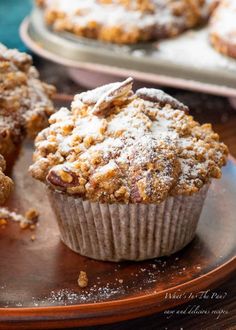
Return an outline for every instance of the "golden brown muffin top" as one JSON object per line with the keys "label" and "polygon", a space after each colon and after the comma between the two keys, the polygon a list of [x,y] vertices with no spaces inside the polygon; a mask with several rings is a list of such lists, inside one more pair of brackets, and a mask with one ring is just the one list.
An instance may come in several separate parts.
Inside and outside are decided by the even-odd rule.
{"label": "golden brown muffin top", "polygon": [[53,26],[56,31],[68,31],[80,36],[111,42],[122,44],[132,44],[141,41],[145,41],[174,36],[203,22],[209,14],[209,7],[208,0],[85,0],[36,0],[37,4],[44,8],[46,23]]}
{"label": "golden brown muffin top", "polygon": [[0,149],[5,135],[7,134],[12,136],[12,140],[19,140],[21,136],[26,134],[31,137],[33,137],[42,129],[48,125],[48,117],[55,111],[52,103],[51,98],[55,91],[55,88],[40,81],[37,70],[32,65],[32,59],[30,55],[14,50],[7,49],[4,45],[0,44]]}
{"label": "golden brown muffin top", "polygon": [[39,133],[35,143],[34,164],[29,168],[34,178],[43,181],[54,189],[94,201],[106,202],[139,203],[159,203],[170,195],[187,194],[195,193],[212,178],[219,178],[221,174],[221,167],[226,163],[227,153],[227,148],[224,144],[219,142],[219,136],[213,132],[210,124],[200,125],[190,116],[186,114],[188,108],[178,101],[160,90],[141,88],[135,94],[132,90],[133,78],[104,86],[75,96],[70,110],[63,108],[49,118],[50,126]]}

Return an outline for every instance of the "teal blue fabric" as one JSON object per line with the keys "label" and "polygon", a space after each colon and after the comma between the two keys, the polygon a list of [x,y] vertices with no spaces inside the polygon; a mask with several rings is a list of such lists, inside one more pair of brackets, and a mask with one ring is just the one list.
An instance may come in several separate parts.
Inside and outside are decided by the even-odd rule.
{"label": "teal blue fabric", "polygon": [[25,16],[29,14],[32,4],[30,0],[0,0],[0,42],[4,44],[10,48],[17,48],[22,51],[26,50],[25,46],[20,39],[19,32],[19,27],[21,22]]}

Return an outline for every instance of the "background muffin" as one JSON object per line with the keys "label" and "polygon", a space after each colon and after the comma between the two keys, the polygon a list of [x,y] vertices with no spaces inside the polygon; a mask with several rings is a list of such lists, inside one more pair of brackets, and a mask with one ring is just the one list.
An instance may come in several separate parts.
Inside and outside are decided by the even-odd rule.
{"label": "background muffin", "polygon": [[146,0],[142,1],[134,0],[93,0],[85,1],[49,0],[41,0],[36,1],[45,11],[45,19],[46,23],[52,26],[55,31],[68,31],[80,36],[111,42],[122,44],[131,44],[142,41],[154,40],[158,38],[172,37],[182,32],[187,29],[194,27],[203,22],[209,14],[210,10],[210,5],[208,1],[200,0],[193,1],[183,0]]}
{"label": "background muffin", "polygon": [[[50,126],[41,132],[36,139],[35,163],[31,167],[32,175],[49,186],[50,195],[58,217],[63,241],[73,249],[81,253],[98,259],[113,260],[127,259],[138,260],[173,253],[188,243],[193,237],[210,180],[221,176],[221,167],[226,163],[227,147],[221,143],[209,124],[201,125],[186,114],[188,110],[186,106],[159,90],[142,88],[133,94],[132,87],[132,79],[130,78],[123,82],[111,84],[75,96],[71,111],[64,108],[49,118]],[[84,242],[84,235],[91,237],[97,236],[97,246],[94,250],[93,239],[78,247],[79,242]],[[120,238],[121,242],[116,244],[112,241]],[[150,250],[144,248],[145,244],[149,244]],[[78,220],[79,215],[83,215],[83,219]],[[122,244],[123,252],[118,249]]]}
{"label": "background muffin", "polygon": [[217,8],[214,13],[211,19],[210,32],[210,36],[212,44],[218,51],[226,55],[236,58],[236,0],[222,0]]}
{"label": "background muffin", "polygon": [[31,138],[35,137],[37,133],[48,125],[48,118],[55,110],[51,99],[55,91],[55,88],[40,81],[37,70],[32,66],[32,59],[30,55],[14,50],[7,49],[4,45],[0,44],[0,152],[5,158],[7,162],[16,151],[23,137],[27,135]]}

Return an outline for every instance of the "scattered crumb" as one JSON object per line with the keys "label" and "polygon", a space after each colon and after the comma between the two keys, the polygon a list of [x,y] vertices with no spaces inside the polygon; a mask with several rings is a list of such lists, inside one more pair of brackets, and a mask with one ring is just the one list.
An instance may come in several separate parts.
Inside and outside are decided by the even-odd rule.
{"label": "scattered crumb", "polygon": [[3,227],[7,224],[7,220],[11,220],[17,222],[19,222],[19,225],[21,229],[28,229],[34,230],[36,227],[35,223],[38,221],[39,213],[36,209],[32,208],[27,211],[24,216],[15,212],[12,212],[6,208],[2,207],[0,209],[0,226]]}
{"label": "scattered crumb", "polygon": [[31,241],[35,241],[36,237],[37,236],[33,235],[31,237]]}
{"label": "scattered crumb", "polygon": [[7,224],[7,220],[5,219],[0,219],[0,226],[4,227],[4,229]]}
{"label": "scattered crumb", "polygon": [[27,229],[29,226],[30,225],[28,221],[27,223],[25,220],[20,221],[20,224],[19,225],[21,229]]}
{"label": "scattered crumb", "polygon": [[36,222],[37,221],[39,216],[39,212],[34,208],[30,208],[27,212],[26,210],[25,217],[26,219],[32,222]]}
{"label": "scattered crumb", "polygon": [[7,208],[1,207],[0,210],[0,217],[3,221],[3,219],[8,220],[8,219],[11,220],[18,222],[20,222],[26,219],[21,215],[14,212],[9,211]]}
{"label": "scattered crumb", "polygon": [[36,227],[35,224],[33,224],[28,227],[32,230],[35,230]]}
{"label": "scattered crumb", "polygon": [[[127,291],[133,290],[137,293],[141,292],[152,293],[157,293],[160,287],[158,283],[160,276],[166,275],[166,281],[173,281],[181,274],[183,274],[183,268],[188,269],[185,265],[185,267],[180,263],[172,260],[175,258],[166,259],[163,258],[159,259],[155,259],[148,264],[144,263],[143,265],[139,266],[130,273],[129,281],[127,282],[124,278],[123,273],[123,269],[120,265],[116,265],[112,272],[116,269],[118,271],[113,278],[113,281],[107,283],[101,276],[96,276],[96,283],[90,282],[85,271],[79,271],[78,286],[80,287],[74,291],[68,288],[64,288],[59,290],[53,290],[48,292],[46,296],[38,298],[32,297],[33,306],[46,306],[50,301],[50,305],[60,305],[64,306],[78,304],[105,302],[106,301],[121,299],[127,294]],[[195,265],[195,269],[201,269],[201,264]],[[7,290],[7,288],[0,285],[0,290]],[[21,302],[20,300],[15,306],[20,306]],[[8,303],[3,307],[9,307]]]}
{"label": "scattered crumb", "polygon": [[78,279],[78,283],[79,287],[83,288],[87,287],[88,283],[88,280],[87,273],[83,271],[80,271],[79,277]]}

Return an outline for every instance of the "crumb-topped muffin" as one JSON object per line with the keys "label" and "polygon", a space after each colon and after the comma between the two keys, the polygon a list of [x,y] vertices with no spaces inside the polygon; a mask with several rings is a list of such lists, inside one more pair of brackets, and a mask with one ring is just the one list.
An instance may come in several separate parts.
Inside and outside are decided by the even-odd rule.
{"label": "crumb-topped muffin", "polygon": [[[167,227],[168,223],[164,215],[174,215],[172,221],[187,221],[194,216],[194,229],[201,210],[208,185],[212,178],[220,178],[221,168],[226,162],[228,150],[226,146],[219,142],[219,136],[213,132],[210,124],[200,125],[187,114],[188,108],[177,100],[159,90],[143,88],[134,93],[132,89],[132,77],[124,81],[107,85],[75,96],[70,110],[63,108],[49,118],[50,126],[39,133],[35,143],[34,163],[30,169],[33,176],[47,185],[60,222],[68,220],[69,223],[76,222],[80,212],[86,216],[91,211],[95,219],[96,213],[96,229],[101,226],[107,230],[108,222],[126,221],[124,227],[131,225],[133,231],[135,220],[143,227],[145,239],[148,232],[146,227],[162,223]],[[109,240],[111,249],[101,252],[99,257],[76,247],[63,236],[65,242],[80,253],[100,259],[113,260],[127,259],[136,260],[154,257],[176,251],[180,246],[170,249],[171,244],[166,247],[145,254],[145,250],[139,251],[140,255],[128,255],[127,248],[123,254],[118,252]],[[190,236],[185,237],[188,243],[194,232],[188,228]],[[70,215],[65,216],[65,212],[69,212],[65,205],[70,205]],[[155,218],[159,211],[163,213],[159,220]],[[170,202],[175,209],[170,212]],[[136,215],[131,214],[135,208]],[[124,231],[124,235],[132,237]],[[137,220],[142,214],[143,219]],[[75,220],[67,219],[71,216]],[[61,216],[61,208],[64,212]],[[87,227],[91,229],[91,223]],[[177,226],[173,222],[172,227]],[[91,206],[92,211],[87,209]],[[178,219],[173,220],[177,215]]]}
{"label": "crumb-topped muffin", "polygon": [[2,155],[0,155],[0,205],[2,205],[5,201],[9,195],[12,189],[13,183],[11,179],[4,174],[5,168],[5,161]]}
{"label": "crumb-topped muffin", "polygon": [[55,110],[51,100],[52,96],[55,92],[55,88],[40,81],[37,70],[32,65],[32,59],[30,55],[14,50],[7,49],[4,45],[0,44],[0,153],[5,157],[7,162],[9,155],[15,152],[15,149],[24,136],[35,137],[39,131],[48,125],[48,118]]}
{"label": "crumb-topped muffin", "polygon": [[219,136],[213,132],[210,124],[200,125],[190,116],[186,115],[187,107],[160,91],[144,88],[139,90],[134,94],[132,90],[132,79],[128,79],[122,83],[115,83],[87,92],[75,96],[71,111],[64,108],[49,118],[50,126],[41,132],[36,139],[36,150],[34,156],[35,163],[31,169],[34,176],[67,193],[95,201],[104,202],[144,203],[161,202],[169,195],[190,194],[196,192],[213,177],[219,178],[221,174],[220,169],[226,162],[227,149],[223,143],[219,143]]}
{"label": "crumb-topped muffin", "polygon": [[203,21],[209,15],[209,1],[201,0],[192,1],[186,0],[145,0],[141,1],[135,0],[70,0],[38,0],[37,2],[45,11],[45,17],[46,23],[50,25],[57,31],[68,31],[80,36],[111,42],[122,44],[132,44],[141,41],[153,40],[159,38],[171,37],[197,25]]}
{"label": "crumb-topped muffin", "polygon": [[236,0],[222,0],[219,5],[213,14],[211,19],[210,26],[210,36],[212,44],[219,52],[225,55],[230,56],[236,58]]}

